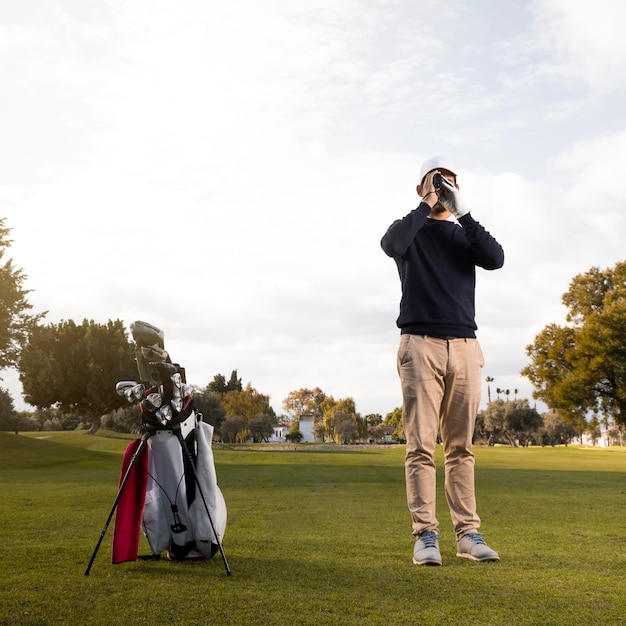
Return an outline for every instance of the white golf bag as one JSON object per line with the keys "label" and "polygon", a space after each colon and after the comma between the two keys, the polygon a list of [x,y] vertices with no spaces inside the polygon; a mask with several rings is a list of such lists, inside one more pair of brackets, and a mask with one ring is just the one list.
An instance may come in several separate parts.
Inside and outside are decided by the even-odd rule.
{"label": "white golf bag", "polygon": [[[148,442],[148,478],[142,520],[142,526],[153,553],[158,554],[167,550],[169,558],[200,558],[213,556],[218,549],[215,534],[221,542],[226,528],[227,514],[225,501],[218,485],[211,446],[213,427],[203,422],[198,422],[196,412],[192,411],[189,417],[180,425],[182,437],[192,457],[195,448],[195,475],[186,458],[177,435],[166,429],[157,430]],[[205,508],[205,504],[210,513],[212,524]]]}

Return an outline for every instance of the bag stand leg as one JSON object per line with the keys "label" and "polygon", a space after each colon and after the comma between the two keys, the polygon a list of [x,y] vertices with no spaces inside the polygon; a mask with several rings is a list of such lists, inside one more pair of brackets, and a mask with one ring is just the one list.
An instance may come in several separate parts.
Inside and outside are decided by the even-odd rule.
{"label": "bag stand leg", "polygon": [[84,573],[85,577],[89,575],[92,566],[110,523],[132,470],[139,458],[151,435],[149,432],[144,433],[127,469],[127,470],[119,487],[118,492],[108,517],[103,528],[89,563]]}

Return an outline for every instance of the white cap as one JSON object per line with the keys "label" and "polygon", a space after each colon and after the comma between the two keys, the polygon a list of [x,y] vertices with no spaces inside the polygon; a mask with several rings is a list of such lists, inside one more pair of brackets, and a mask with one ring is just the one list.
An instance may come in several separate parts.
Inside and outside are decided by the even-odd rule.
{"label": "white cap", "polygon": [[442,156],[433,156],[422,163],[420,170],[420,184],[426,175],[430,172],[437,169],[444,169],[450,172],[456,176],[456,167],[453,162],[449,158]]}

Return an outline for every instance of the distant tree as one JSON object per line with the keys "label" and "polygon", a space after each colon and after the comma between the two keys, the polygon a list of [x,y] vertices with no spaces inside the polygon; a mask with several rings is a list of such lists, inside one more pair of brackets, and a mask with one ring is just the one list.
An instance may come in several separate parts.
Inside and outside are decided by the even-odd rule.
{"label": "distant tree", "polygon": [[225,394],[227,390],[227,384],[226,379],[224,375],[218,373],[214,377],[212,381],[208,384],[206,388],[207,390],[216,394]]}
{"label": "distant tree", "polygon": [[368,426],[369,427],[373,427],[377,426],[381,424],[383,420],[382,415],[375,413],[377,414],[369,414],[365,416],[365,420]]}
{"label": "distant tree", "polygon": [[233,443],[245,441],[248,437],[249,432],[247,429],[246,421],[241,416],[235,415],[228,415],[222,424],[220,429],[220,433],[223,441],[229,443]]}
{"label": "distant tree", "polygon": [[577,420],[592,412],[610,416],[617,423],[626,424],[626,317],[626,260],[606,270],[594,268],[573,278],[567,291],[562,297],[562,302],[569,309],[566,318],[569,325],[548,324],[525,349],[532,362],[520,372],[529,379],[535,388],[534,397],[542,400],[567,420]]}
{"label": "distant tree", "polygon": [[374,426],[369,429],[368,433],[369,439],[375,442],[380,442],[384,441],[387,434],[388,427],[381,423]]}
{"label": "distant tree", "polygon": [[260,412],[251,418],[248,423],[248,428],[253,438],[253,442],[262,442],[267,441],[274,431],[272,421],[269,415]]}
{"label": "distant tree", "polygon": [[236,390],[230,391],[225,394],[220,398],[227,415],[238,415],[244,418],[248,423],[256,414],[263,414],[269,416],[273,423],[276,423],[276,415],[269,402],[269,396],[265,395],[254,389],[250,383],[247,383],[246,387],[240,391]]}
{"label": "distant tree", "polygon": [[392,439],[397,442],[404,442],[406,441],[403,428],[402,407],[398,407],[385,416],[384,423],[387,426],[393,426],[395,430],[392,434]]}
{"label": "distant tree", "polygon": [[139,434],[141,431],[142,418],[140,409],[138,405],[131,405],[127,405],[110,412],[103,416],[102,421],[102,427],[117,432]]}
{"label": "distant tree", "polygon": [[495,380],[492,376],[488,376],[486,377],[487,387],[488,403],[492,402],[491,401],[491,390],[490,383],[494,381]]}
{"label": "distant tree", "polygon": [[[237,436],[237,440],[244,440],[250,437],[261,440],[266,439],[273,431],[273,426],[278,422],[277,417],[269,401],[269,396],[259,392],[248,382],[244,388],[242,379],[238,377],[237,370],[233,370],[228,382],[223,374],[217,374],[202,392],[194,394],[195,402],[199,410],[207,413],[207,421],[214,424],[224,439],[228,441],[232,440],[232,430],[237,425],[241,426]],[[243,419],[243,425],[239,425],[239,419]],[[255,433],[252,432],[252,426],[255,426]]]}
{"label": "distant tree", "polygon": [[567,422],[559,415],[558,411],[552,409],[542,415],[543,419],[542,444],[554,446],[561,444],[569,444],[575,435],[575,431],[571,422]]}
{"label": "distant tree", "polygon": [[93,434],[100,428],[102,415],[126,405],[126,400],[115,393],[115,386],[118,381],[136,378],[134,346],[127,338],[123,323],[119,320],[98,324],[93,321],[84,320],[81,326],[70,320],[32,329],[27,345],[23,349],[19,364],[19,374],[26,402],[41,409],[58,406],[62,412],[82,414],[91,425],[89,433]]}
{"label": "distant tree", "polygon": [[[500,397],[488,404],[485,410],[481,411],[477,417],[477,421],[484,425],[485,434],[488,440],[489,445],[495,444],[503,437],[506,430],[506,416],[507,404]],[[500,392],[499,388],[497,391]]]}
{"label": "distant tree", "polygon": [[321,408],[326,433],[329,438],[334,438],[334,424],[333,419],[336,412],[339,411],[348,415],[353,419],[356,426],[357,415],[355,403],[352,397],[348,397],[340,400],[336,400],[331,396],[327,396],[320,405],[320,410]]}
{"label": "distant tree", "polygon": [[359,437],[364,440],[371,439],[375,439],[380,438],[375,435],[376,432],[381,432],[379,430],[382,426],[383,417],[379,414],[368,414],[361,420],[364,424],[364,428],[365,432]]}
{"label": "distant tree", "polygon": [[295,422],[291,427],[289,433],[285,437],[286,440],[293,443],[299,443],[303,438],[303,434],[298,428]]}
{"label": "distant tree", "polygon": [[332,428],[335,435],[338,439],[338,443],[341,443],[345,445],[356,441],[359,435],[354,414],[347,413],[341,410],[334,411],[332,418]]}
{"label": "distant tree", "polygon": [[16,366],[18,362],[22,349],[27,342],[29,334],[45,315],[45,313],[35,314],[29,314],[32,306],[27,299],[27,294],[31,292],[22,288],[27,277],[22,271],[14,266],[11,259],[5,259],[5,255],[11,244],[9,237],[10,229],[5,226],[5,218],[0,218],[0,370]]}
{"label": "distant tree", "polygon": [[326,394],[318,387],[313,388],[315,389],[302,388],[296,391],[289,392],[288,396],[283,400],[282,407],[292,415],[293,419],[297,421],[301,415],[312,415],[315,423],[323,418],[321,405],[326,398]]}
{"label": "distant tree", "polygon": [[477,417],[477,422],[482,423],[490,445],[503,440],[507,441],[510,445],[516,447],[520,442],[523,446],[530,441],[534,435],[538,433],[543,425],[543,421],[539,413],[531,407],[526,399],[509,401],[498,398],[489,404]]}
{"label": "distant tree", "polygon": [[237,374],[237,370],[232,370],[230,378],[227,382],[224,375],[220,374],[216,374],[213,380],[208,384],[207,389],[219,395],[223,395],[229,392],[238,391],[243,391],[242,381]]}
{"label": "distant tree", "polygon": [[626,428],[624,424],[615,424],[614,422],[607,432],[607,433],[612,440],[620,447],[624,445],[624,440]]}
{"label": "distant tree", "polygon": [[0,387],[0,430],[7,431],[18,431],[17,418],[17,414],[14,407],[13,399],[8,391]]}
{"label": "distant tree", "polygon": [[531,408],[527,399],[522,400],[513,400],[506,414],[506,433],[512,446],[516,446],[518,441],[523,446],[531,442],[534,436],[538,434],[543,426],[543,419],[536,409]]}
{"label": "distant tree", "polygon": [[213,426],[216,432],[219,430],[226,416],[226,412],[217,393],[209,390],[209,386],[203,389],[193,388],[193,399],[194,405],[199,413],[203,415],[203,421]]}
{"label": "distant tree", "polygon": [[[57,406],[48,408],[36,408],[33,412],[29,414],[28,422],[34,426],[36,430],[42,431],[53,430],[74,430],[80,427],[82,420],[81,415],[75,412],[63,412]],[[125,432],[131,432],[127,430]]]}
{"label": "distant tree", "polygon": [[35,420],[33,416],[33,412],[23,410],[25,411],[16,411],[16,424],[15,429],[20,432],[23,431],[27,431],[31,432],[34,431],[39,430],[39,424]]}
{"label": "distant tree", "polygon": [[313,422],[312,433],[316,440],[326,441],[326,428],[323,420],[319,420],[321,421]]}

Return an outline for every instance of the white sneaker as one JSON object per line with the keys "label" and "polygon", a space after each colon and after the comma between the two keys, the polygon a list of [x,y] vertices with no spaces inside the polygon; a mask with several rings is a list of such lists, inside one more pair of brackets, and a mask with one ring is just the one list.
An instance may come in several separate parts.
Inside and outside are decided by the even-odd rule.
{"label": "white sneaker", "polygon": [[430,565],[437,566],[442,564],[442,560],[439,548],[438,539],[440,535],[432,531],[426,531],[419,535],[415,544],[413,556],[413,564],[418,565]]}
{"label": "white sneaker", "polygon": [[489,547],[482,538],[482,534],[477,532],[471,532],[466,534],[457,541],[457,556],[470,559],[476,561],[500,561],[498,553]]}

